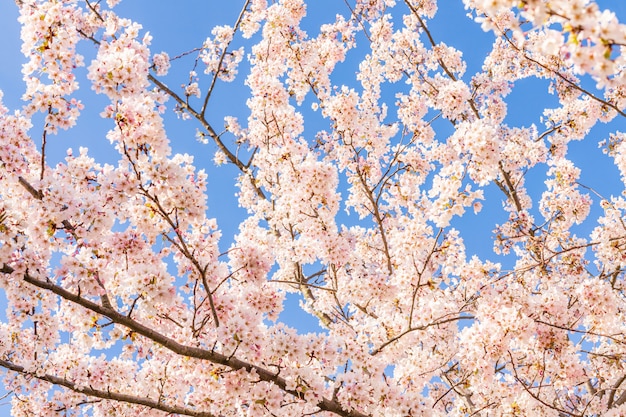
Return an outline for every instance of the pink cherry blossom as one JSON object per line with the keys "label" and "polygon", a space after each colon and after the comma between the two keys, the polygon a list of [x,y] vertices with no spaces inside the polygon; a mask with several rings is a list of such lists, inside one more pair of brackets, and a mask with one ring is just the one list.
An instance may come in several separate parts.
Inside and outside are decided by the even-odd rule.
{"label": "pink cherry blossom", "polygon": [[[0,320],[0,367],[13,416],[235,416],[620,416],[626,413],[624,357],[626,242],[626,144],[623,126],[626,104],[626,28],[615,13],[589,0],[466,0],[462,2],[359,0],[331,4],[300,0],[245,0],[236,20],[207,29],[196,45],[179,41],[184,51],[151,51],[152,34],[124,13],[119,1],[19,0],[24,106],[12,110],[0,100],[0,286],[7,310]],[[461,7],[493,40],[483,57],[448,40],[456,31],[437,20],[449,7]],[[520,112],[515,95],[528,82],[536,82],[553,100],[533,100]],[[78,117],[103,118],[83,133]],[[81,131],[80,146],[69,147],[60,140]],[[320,326],[287,325],[308,317]]]}

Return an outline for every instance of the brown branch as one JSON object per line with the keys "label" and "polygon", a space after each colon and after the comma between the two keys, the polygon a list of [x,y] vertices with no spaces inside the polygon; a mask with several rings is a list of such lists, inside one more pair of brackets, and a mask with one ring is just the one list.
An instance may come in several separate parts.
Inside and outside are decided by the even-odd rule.
{"label": "brown branch", "polygon": [[19,175],[18,180],[18,181],[34,198],[38,200],[42,200],[43,196],[41,191],[35,189],[27,180],[20,176]]}
{"label": "brown branch", "polygon": [[[511,180],[511,176],[510,172],[506,171],[501,161],[499,161],[499,169],[504,181],[495,180],[495,182],[503,192],[513,203],[518,212],[522,212],[522,207],[516,190]],[[419,22],[427,37],[431,46],[436,48],[436,43],[430,31],[414,6],[407,0],[405,0],[405,3]],[[449,69],[445,63],[441,58],[437,58],[437,61],[442,69],[451,80],[457,81],[456,77]],[[479,120],[481,117],[473,97],[467,100],[474,114]]]}
{"label": "brown branch", "polygon": [[15,364],[11,362],[0,359],[0,367],[50,383],[58,386],[62,386],[71,390],[88,396],[130,404],[139,405],[162,411],[171,414],[182,415],[196,417],[216,417],[212,413],[193,410],[185,407],[164,404],[163,402],[121,393],[113,392],[108,389],[107,390],[95,389],[89,386],[79,386],[74,382],[67,379],[52,375],[26,371],[24,367]]}
{"label": "brown branch", "polygon": [[164,92],[175,100],[181,107],[195,118],[202,126],[218,147],[220,151],[224,153],[230,162],[234,164],[242,173],[247,175],[256,193],[261,199],[266,200],[268,199],[260,188],[254,183],[254,179],[248,166],[241,161],[236,155],[231,152],[221,139],[219,134],[217,134],[210,123],[203,117],[203,115],[192,107],[176,93],[155,77],[149,73],[148,77],[149,81],[156,85],[158,89]]}
{"label": "brown branch", "polygon": [[429,263],[432,256],[436,250],[438,241],[444,229],[440,228],[434,241],[433,246],[430,251],[425,260],[421,271],[418,271],[414,259],[413,262],[414,266],[418,275],[418,282],[414,290],[412,295],[411,310],[409,316],[408,327],[411,328],[414,314],[417,296],[420,286],[421,279]]}
{"label": "brown branch", "polygon": [[193,264],[201,278],[206,291],[214,321],[215,327],[219,327],[219,319],[213,298],[213,294],[206,278],[206,274],[207,266],[202,267],[198,261],[190,251],[185,240],[180,231],[176,222],[173,221],[170,216],[165,210],[156,196],[152,196],[142,185],[141,187],[142,193],[155,204],[161,217],[168,223],[175,234],[179,243],[176,242],[166,234],[161,235],[177,248],[179,252]]}
{"label": "brown branch", "polygon": [[472,393],[467,393],[462,391],[459,387],[462,387],[462,384],[466,381],[467,377],[463,378],[460,378],[458,382],[453,382],[446,372],[442,372],[442,378],[446,380],[450,386],[450,389],[441,397],[437,401],[441,399],[451,391],[451,390],[463,398],[473,415],[475,414],[474,409],[475,411],[475,404],[471,399]]}
{"label": "brown branch", "polygon": [[[421,26],[428,38],[429,42],[433,48],[437,46],[432,35],[430,31],[421,17],[414,6],[407,0],[405,0],[405,3],[419,22]],[[444,71],[448,77],[454,81],[458,81],[456,77],[449,69],[445,63],[441,58],[436,58],[440,66]],[[478,119],[480,116],[474,100],[471,98],[467,101],[473,112]]]}
{"label": "brown branch", "polygon": [[[377,202],[373,195],[373,189],[370,189],[364,174],[357,165],[357,175],[368,199],[372,205],[372,208],[370,212],[373,216],[378,226],[383,246],[383,252],[386,258],[387,270],[389,275],[393,274],[393,266],[389,249],[389,245],[387,240],[386,233],[383,222],[384,220],[384,215],[381,215]],[[359,153],[352,147],[355,152],[355,156]]]}
{"label": "brown branch", "polygon": [[620,386],[626,379],[626,375],[625,375],[618,379],[610,390],[609,397],[608,396],[607,406],[609,409],[621,405],[626,399],[626,391],[614,402],[614,398],[617,390]]}
{"label": "brown branch", "polygon": [[344,0],[345,5],[346,5],[350,12],[352,17],[356,20],[361,27],[364,35],[371,44],[372,41],[370,35],[367,30],[367,29],[363,23],[363,21],[358,15],[357,17],[356,11],[352,8],[347,0]]}
{"label": "brown branch", "polygon": [[294,285],[299,287],[301,286],[305,286],[311,288],[327,291],[332,292],[336,292],[336,290],[331,288],[323,287],[305,282],[298,282],[296,281],[282,280],[275,279],[268,282],[273,283],[278,283],[289,284]]}
{"label": "brown branch", "polygon": [[[230,42],[226,46],[222,52],[218,63],[216,72],[215,72],[203,103],[200,114],[204,119],[207,108],[209,100],[212,94],[212,92],[216,84],[218,76],[219,76],[221,67],[229,46]],[[233,28],[233,38],[240,25],[247,8],[251,0],[246,0],[246,1],[239,15]]]}
{"label": "brown branch", "polygon": [[371,354],[373,356],[381,352],[384,348],[398,340],[404,336],[414,331],[425,330],[431,327],[447,323],[466,319],[471,320],[475,318],[472,316],[456,316],[449,318],[443,318],[443,317],[439,320],[429,323],[425,325],[413,327],[408,329],[394,337],[388,340],[372,351]]}
{"label": "brown branch", "polygon": [[[48,124],[47,122],[43,129],[42,138],[41,152],[40,165],[41,165],[40,180],[44,180],[45,170],[46,153],[47,137],[47,130]],[[48,108],[48,115],[52,114],[52,109],[50,105]]]}
{"label": "brown branch", "polygon": [[575,89],[589,97],[589,98],[602,104],[616,111],[620,116],[626,117],[626,113],[621,110],[614,104],[602,99],[570,80],[558,71],[551,68],[535,59],[530,57],[526,52],[517,47],[513,41],[500,29],[498,28],[501,34],[513,49],[520,53],[524,58],[545,70],[554,75]]}
{"label": "brown branch", "polygon": [[626,336],[622,333],[617,333],[613,335],[598,333],[591,330],[579,330],[575,328],[551,323],[538,319],[532,319],[537,323],[541,324],[558,329],[570,332],[599,337],[606,338],[618,344],[626,344],[626,339],[621,339],[615,336]]}
{"label": "brown branch", "polygon": [[531,389],[533,387],[529,387],[526,382],[522,380],[518,374],[516,366],[511,352],[507,351],[510,358],[511,367],[513,372],[513,376],[514,378],[530,396],[543,405],[549,408],[558,412],[563,416],[584,417],[580,414],[576,414],[567,410],[560,408],[541,399],[539,395],[532,392]]}
{"label": "brown branch", "polygon": [[[66,300],[81,306],[93,312],[109,318],[113,323],[117,323],[163,347],[178,355],[207,361],[228,367],[234,370],[242,370],[255,373],[261,381],[271,382],[284,392],[297,398],[301,398],[301,393],[295,389],[287,389],[288,381],[263,367],[246,362],[231,355],[227,356],[214,351],[185,345],[176,341],[137,321],[112,309],[107,308],[59,286],[48,280],[42,281],[32,276],[27,271],[23,276],[25,282],[42,289],[53,293]],[[322,411],[330,412],[343,417],[368,417],[368,415],[355,410],[347,410],[337,401],[322,397],[316,405]],[[11,274],[16,270],[5,263],[0,269],[0,273]]]}
{"label": "brown branch", "polygon": [[522,212],[522,206],[520,201],[516,190],[512,182],[510,177],[510,173],[505,170],[501,160],[498,163],[499,169],[504,179],[506,186],[500,181],[496,180],[496,183],[507,196],[511,199],[515,206],[517,212]]}
{"label": "brown branch", "polygon": [[222,152],[226,155],[230,162],[237,166],[243,172],[245,172],[245,167],[243,163],[227,148],[213,128],[202,116],[202,114],[189,105],[186,101],[154,76],[150,74],[148,76],[149,81],[156,85],[158,89],[164,92],[171,97],[186,111],[199,121],[203,127],[214,141]]}

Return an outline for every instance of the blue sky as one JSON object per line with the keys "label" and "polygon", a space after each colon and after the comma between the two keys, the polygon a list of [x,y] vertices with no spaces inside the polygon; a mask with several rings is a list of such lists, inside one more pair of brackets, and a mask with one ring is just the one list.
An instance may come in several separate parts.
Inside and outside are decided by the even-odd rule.
{"label": "blue sky", "polygon": [[[215,24],[233,24],[239,12],[240,1],[220,1],[186,0],[177,2],[146,0],[122,0],[117,12],[140,22],[153,36],[152,53],[166,51],[173,56],[200,45]],[[238,207],[234,194],[236,190],[233,186],[237,171],[229,166],[216,168],[212,161],[215,146],[199,144],[195,138],[196,125],[191,121],[183,122],[169,111],[166,117],[166,128],[175,152],[196,154],[196,164],[209,172],[209,216],[216,217],[223,232],[222,249],[227,249],[241,219],[245,218],[245,212]],[[479,71],[485,56],[489,51],[493,35],[484,32],[466,16],[460,0],[441,0],[439,13],[429,25],[434,37],[463,51],[468,67],[466,78]],[[102,162],[116,162],[117,155],[104,136],[110,125],[110,121],[101,119],[98,115],[106,103],[105,97],[94,95],[85,79],[79,95],[87,105],[76,128],[50,139],[49,163],[63,158],[68,147],[86,146]],[[16,21],[18,8],[11,1],[2,1],[0,5],[0,52],[4,62],[0,67],[0,87],[4,92],[4,104],[13,110],[21,107],[20,97],[24,89],[21,79],[20,65],[25,59],[20,52],[19,27]],[[607,126],[599,125],[594,128],[586,141],[571,144],[571,159],[583,169],[581,181],[592,186],[605,195],[617,194],[623,189],[616,169],[597,147],[597,142],[607,136]],[[477,216],[470,215],[454,225],[465,233],[468,252],[486,256],[491,254],[490,238],[495,223],[503,221],[501,206],[502,194],[495,186],[487,187],[483,213]],[[508,100],[509,114],[505,122],[515,125],[540,124],[541,111],[550,103],[557,105],[556,99],[546,93],[547,84],[546,80],[525,80],[517,84]],[[241,77],[233,83],[219,83],[209,107],[210,120],[218,131],[222,129],[224,115],[236,115],[245,121],[245,101],[249,92],[243,83],[246,65],[242,63]],[[316,0],[310,2],[305,26],[313,36],[318,22],[332,20],[336,12],[347,14],[344,2],[336,0]],[[297,299],[290,297],[287,313],[280,318],[303,331],[316,328],[316,320],[296,312]],[[184,82],[192,61],[188,59],[174,64],[173,71],[163,80],[173,88]],[[363,51],[356,50],[341,67],[340,79],[350,79],[359,63],[353,58]],[[602,8],[610,7],[621,17],[620,21],[626,21],[626,2],[619,0],[598,1]],[[95,53],[95,48],[85,42],[81,50],[88,62]],[[312,133],[326,126],[318,121],[307,126],[307,131]],[[624,120],[611,125],[610,132],[617,129],[626,130]],[[443,122],[437,127],[443,137],[451,131]],[[537,181],[536,196],[542,193],[541,177],[530,181]],[[41,126],[34,125],[33,136],[37,137]],[[0,295],[0,310],[6,305]],[[77,71],[84,76],[86,68]]]}

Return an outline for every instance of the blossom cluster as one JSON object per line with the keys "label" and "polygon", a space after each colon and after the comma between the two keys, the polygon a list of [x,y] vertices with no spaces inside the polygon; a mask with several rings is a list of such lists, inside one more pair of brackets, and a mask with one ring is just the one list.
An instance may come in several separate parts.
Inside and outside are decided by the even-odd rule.
{"label": "blossom cluster", "polygon": [[230,81],[234,80],[237,74],[237,67],[243,58],[243,47],[236,50],[226,51],[232,39],[234,32],[232,28],[227,26],[220,27],[215,27],[212,31],[214,38],[207,38],[203,45],[203,48],[200,57],[201,61],[206,65],[205,73],[210,74],[216,74],[222,81]]}

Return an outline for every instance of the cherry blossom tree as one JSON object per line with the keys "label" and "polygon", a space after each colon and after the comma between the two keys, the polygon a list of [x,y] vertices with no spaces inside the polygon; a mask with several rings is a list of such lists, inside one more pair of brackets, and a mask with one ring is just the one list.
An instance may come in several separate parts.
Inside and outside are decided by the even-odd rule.
{"label": "cherry blossom tree", "polygon": [[[17,110],[0,105],[0,284],[8,305],[0,330],[0,362],[13,416],[423,416],[626,416],[626,193],[626,133],[617,129],[626,127],[626,28],[613,13],[588,0],[352,0],[337,2],[328,22],[309,22],[305,0],[242,0],[238,19],[213,28],[201,45],[181,45],[185,51],[151,51],[149,31],[120,13],[119,0],[18,0],[23,54],[24,105]],[[461,7],[494,40],[479,72],[468,75],[462,51],[443,43],[430,24],[439,7]],[[234,236],[221,236],[219,220],[207,216],[207,168],[217,173],[229,167],[238,170],[234,192],[245,213]],[[569,155],[572,141],[599,142],[614,166],[619,187],[606,197],[580,180],[581,170]],[[508,95],[522,79],[542,79],[556,100],[536,122],[512,126],[507,118]],[[56,162],[49,155],[89,111],[107,120],[108,131],[93,131],[84,146]],[[217,85],[245,79],[247,114],[218,117],[211,110]],[[288,326],[279,319],[288,293],[299,293],[302,309],[319,321],[321,331],[309,333]],[[177,153],[177,144],[190,139],[168,137],[163,120],[173,115],[197,129],[204,155]],[[484,207],[503,217],[480,241],[480,255],[466,243],[474,237],[462,226]],[[117,161],[111,164],[86,148],[97,141],[108,144]],[[78,92],[90,88],[109,104],[84,103]],[[590,137],[589,130],[600,122],[612,131],[605,138]],[[189,75],[170,83],[174,70]],[[344,69],[357,63],[356,74]]]}

